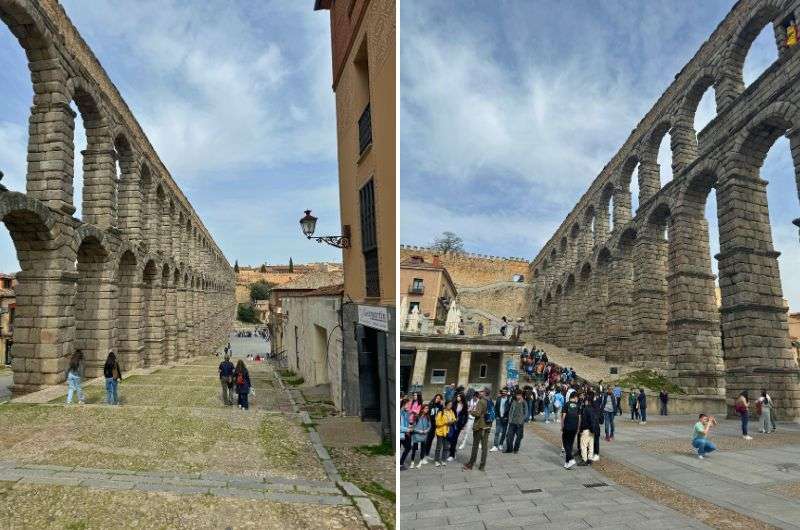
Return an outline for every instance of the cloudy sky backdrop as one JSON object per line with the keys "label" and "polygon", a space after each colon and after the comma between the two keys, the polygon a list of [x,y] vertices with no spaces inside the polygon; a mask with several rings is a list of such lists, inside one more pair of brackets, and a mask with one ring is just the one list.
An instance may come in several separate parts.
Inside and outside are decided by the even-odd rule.
{"label": "cloudy sky backdrop", "polygon": [[[102,63],[170,171],[231,263],[278,263],[327,260],[341,261],[340,251],[308,241],[301,237],[298,221],[308,207],[320,218],[318,230],[333,233],[339,230],[334,96],[331,87],[330,33],[328,11],[313,12],[313,2],[276,0],[255,2],[214,0],[201,2],[163,0],[61,0],[69,16]],[[0,169],[6,173],[3,183],[11,189],[24,191],[27,124],[32,92],[25,54],[6,27],[0,25]],[[0,272],[19,268],[6,229],[0,226]],[[85,134],[79,119],[76,129],[76,150],[85,149]],[[76,156],[76,188],[81,188],[81,155]]]}
{"label": "cloudy sky backdrop", "polygon": [[[428,245],[441,231],[450,230],[464,237],[466,251],[532,259],[641,119],[732,7],[733,1],[674,0],[670,2],[631,0],[599,2],[589,0],[555,1],[402,0],[401,11],[401,241],[407,244]],[[798,203],[787,139],[774,144],[761,174],[767,180],[775,246],[784,253],[780,260],[783,272],[800,258],[797,229],[790,221],[798,216]],[[745,83],[753,81],[777,56],[770,27],[756,39],[745,66]],[[701,102],[696,125],[700,129],[716,114],[712,91]],[[800,280],[784,274],[785,293],[794,308],[800,307]],[[706,213],[711,225],[712,254],[719,251],[715,200],[712,193]],[[663,183],[670,179],[668,137],[660,150]]]}

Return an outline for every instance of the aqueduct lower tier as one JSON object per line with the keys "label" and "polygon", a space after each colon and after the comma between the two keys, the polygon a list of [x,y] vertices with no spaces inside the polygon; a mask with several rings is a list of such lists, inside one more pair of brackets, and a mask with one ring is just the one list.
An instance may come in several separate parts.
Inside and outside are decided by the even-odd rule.
{"label": "aqueduct lower tier", "polygon": [[[792,18],[800,19],[799,0],[744,0],[739,1],[639,124],[530,265],[534,293],[530,300],[530,319],[534,334],[558,345],[605,359],[610,363],[631,362],[665,370],[698,404],[698,411],[729,411],[741,390],[749,390],[752,399],[764,387],[772,394],[782,419],[800,418],[800,374],[797,356],[789,341],[787,316],[769,218],[765,181],[759,172],[769,149],[780,136],[788,136],[798,186],[800,182],[800,61],[799,46],[786,46],[786,27]],[[774,32],[779,57],[750,87],[744,88],[742,69],[749,47],[762,28],[769,25]],[[721,306],[717,304],[705,212],[706,198],[716,192],[720,246],[718,260]],[[703,93],[713,87],[718,115],[698,134],[694,129],[694,116]],[[659,180],[658,147],[666,133],[670,134],[673,179],[662,187]],[[632,213],[630,183],[637,169],[640,206]]]}
{"label": "aqueduct lower tier", "polygon": [[[15,393],[27,392],[64,381],[68,357],[78,348],[85,353],[87,377],[102,375],[102,365],[109,350],[118,352],[124,370],[209,353],[226,339],[235,315],[235,273],[167,170],[106,73],[56,0],[0,0],[0,16],[26,52],[33,86],[33,105],[30,111],[25,193],[0,189],[0,219],[9,230],[20,262],[12,349]],[[75,103],[86,130],[87,149],[82,152],[83,189],[82,220],[74,218],[73,183],[75,113],[70,104]]]}

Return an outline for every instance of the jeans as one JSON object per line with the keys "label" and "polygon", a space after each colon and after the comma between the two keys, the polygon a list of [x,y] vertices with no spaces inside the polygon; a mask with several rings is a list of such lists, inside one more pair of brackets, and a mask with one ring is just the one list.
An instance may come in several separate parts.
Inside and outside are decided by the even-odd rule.
{"label": "jeans", "polygon": [[459,437],[463,428],[457,428],[455,436],[453,440],[449,445],[449,456],[454,459],[455,457]]}
{"label": "jeans", "polygon": [[668,406],[667,402],[661,402],[660,405],[660,415],[667,416],[668,414]]}
{"label": "jeans", "polygon": [[448,456],[449,452],[449,442],[446,436],[440,436],[436,435],[435,462],[441,462]]}
{"label": "jeans", "polygon": [[534,404],[533,400],[526,400],[526,406],[527,404],[526,413],[526,417],[525,421],[528,421],[534,418]]}
{"label": "jeans", "polygon": [[545,422],[549,421],[550,420],[551,410],[551,405],[547,403],[544,407],[544,418]]}
{"label": "jeans", "polygon": [[496,426],[495,428],[494,443],[493,445],[496,447],[502,446],[505,440],[508,423],[508,418],[504,419],[498,417],[495,422]]}
{"label": "jeans", "polygon": [[402,448],[403,446],[403,451],[401,455],[400,461],[400,465],[403,466],[405,461],[406,457],[411,450],[412,443],[411,442],[411,435],[407,435],[400,439]]}
{"label": "jeans", "polygon": [[473,431],[473,443],[471,456],[467,466],[472,467],[475,463],[477,459],[478,447],[481,446],[481,462],[479,466],[480,471],[484,469],[486,461],[488,449],[488,441],[490,428],[486,428]]}
{"label": "jeans", "polygon": [[748,428],[749,416],[747,412],[741,414],[741,427],[743,436],[747,436],[748,434]]}
{"label": "jeans", "polygon": [[635,420],[634,421],[638,419],[638,409],[637,409],[635,404],[631,406],[630,414],[631,416],[631,420]]}
{"label": "jeans", "polygon": [[614,422],[615,412],[604,411],[604,428],[606,437],[614,438]]}
{"label": "jeans", "polygon": [[506,440],[507,443],[506,448],[506,452],[512,452],[517,453],[520,447],[521,441],[524,435],[524,424],[518,424],[510,423],[508,426]]}
{"label": "jeans", "polygon": [[645,407],[644,405],[640,407],[640,411],[639,412],[641,419],[642,422],[646,422],[647,421],[646,416],[646,405]]}
{"label": "jeans", "polygon": [[111,378],[106,378],[106,382],[107,402],[110,405],[118,405],[119,401],[117,392],[118,380]]}
{"label": "jeans", "polygon": [[249,409],[248,397],[248,393],[239,393],[238,396],[238,405],[242,407],[242,408],[246,410]]}
{"label": "jeans", "polygon": [[622,415],[623,413],[622,405],[621,396],[617,397],[615,395],[616,405],[616,411],[618,415]]}
{"label": "jeans", "polygon": [[79,375],[73,372],[69,372],[67,376],[68,388],[68,392],[67,396],[66,403],[71,403],[72,401],[73,394],[77,393],[77,398],[80,403],[82,403],[86,400],[81,387],[81,380]]}
{"label": "jeans", "polygon": [[576,430],[570,430],[564,429],[562,432],[562,444],[564,449],[565,455],[565,463],[570,462],[573,458],[573,449],[577,432]]}
{"label": "jeans", "polygon": [[556,422],[560,422],[561,408],[562,407],[554,406],[554,412],[555,420]]}
{"label": "jeans", "polygon": [[424,444],[424,442],[413,442],[412,447],[412,462],[415,466],[419,467],[421,458],[422,458],[422,453],[421,444]]}
{"label": "jeans", "polygon": [[706,438],[697,438],[692,441],[692,446],[697,449],[698,455],[703,455],[712,452],[716,450],[716,446]]}

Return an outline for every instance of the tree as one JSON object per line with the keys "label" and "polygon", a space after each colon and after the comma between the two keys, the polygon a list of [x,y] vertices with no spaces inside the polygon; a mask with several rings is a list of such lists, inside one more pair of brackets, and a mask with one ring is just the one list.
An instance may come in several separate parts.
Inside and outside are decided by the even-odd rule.
{"label": "tree", "polygon": [[266,300],[270,298],[271,290],[275,285],[275,284],[262,280],[260,280],[251,285],[250,292],[250,298],[252,301],[261,300]]}
{"label": "tree", "polygon": [[237,319],[242,322],[256,324],[261,323],[257,317],[255,309],[251,305],[246,303],[238,304],[237,315]]}
{"label": "tree", "polygon": [[264,265],[263,263],[260,269],[261,274],[262,273],[266,273],[267,271],[265,263]]}
{"label": "tree", "polygon": [[444,254],[452,252],[464,252],[463,241],[461,237],[450,231],[445,231],[438,237],[434,241],[431,248]]}
{"label": "tree", "polygon": [[234,268],[234,272],[238,274],[239,272],[238,260],[236,260],[235,263]]}
{"label": "tree", "polygon": [[290,256],[289,265],[289,273],[293,273],[294,271],[293,265],[293,261],[291,257]]}

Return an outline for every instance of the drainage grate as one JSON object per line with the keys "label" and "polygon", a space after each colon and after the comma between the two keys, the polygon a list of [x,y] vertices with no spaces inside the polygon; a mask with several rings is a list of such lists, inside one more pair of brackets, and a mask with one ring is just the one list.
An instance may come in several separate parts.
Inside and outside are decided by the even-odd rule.
{"label": "drainage grate", "polygon": [[519,491],[521,491],[521,493],[526,494],[539,493],[543,491],[542,489],[524,489]]}
{"label": "drainage grate", "polygon": [[584,487],[589,488],[594,488],[608,486],[608,484],[603,482],[597,482],[599,483],[594,483],[584,484]]}

